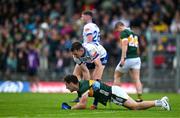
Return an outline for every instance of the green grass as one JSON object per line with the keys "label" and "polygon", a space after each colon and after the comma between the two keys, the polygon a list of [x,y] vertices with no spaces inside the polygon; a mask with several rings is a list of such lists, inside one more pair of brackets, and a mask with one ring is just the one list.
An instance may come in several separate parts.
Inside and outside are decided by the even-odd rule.
{"label": "green grass", "polygon": [[[121,106],[114,105],[114,104],[110,107],[109,103],[106,107],[105,107],[99,104],[99,108],[100,109],[91,111],[92,110],[87,109],[85,110],[61,110],[59,105],[63,102],[67,102],[75,98],[77,94],[51,94],[29,93],[0,93],[0,117],[6,118],[7,117],[11,118],[22,117],[22,118],[26,117],[32,117],[36,118],[40,117],[44,118],[45,117],[52,118],[56,117],[61,118],[101,118],[118,118],[116,117],[123,118],[174,118],[180,118],[180,96],[179,94],[161,93],[153,93],[145,94],[143,95],[144,99],[149,100],[153,99],[160,98],[165,95],[169,97],[172,108],[172,111],[165,111],[160,108],[153,108],[146,110],[136,111],[128,110]],[[92,99],[89,100],[88,108],[92,102]],[[135,94],[130,96],[135,97]]]}

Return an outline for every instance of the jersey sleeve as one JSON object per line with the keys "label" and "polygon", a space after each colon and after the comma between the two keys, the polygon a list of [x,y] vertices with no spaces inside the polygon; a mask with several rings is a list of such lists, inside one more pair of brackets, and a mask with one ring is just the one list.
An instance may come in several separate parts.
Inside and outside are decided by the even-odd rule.
{"label": "jersey sleeve", "polygon": [[120,35],[121,40],[126,39],[130,36],[129,35],[128,32],[124,31],[122,31]]}

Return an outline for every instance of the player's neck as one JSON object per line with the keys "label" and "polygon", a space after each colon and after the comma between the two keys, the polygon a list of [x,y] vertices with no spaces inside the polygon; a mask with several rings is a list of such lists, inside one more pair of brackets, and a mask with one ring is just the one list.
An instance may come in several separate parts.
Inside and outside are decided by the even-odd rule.
{"label": "player's neck", "polygon": [[89,24],[87,23],[92,23],[92,20],[89,20],[85,23]]}

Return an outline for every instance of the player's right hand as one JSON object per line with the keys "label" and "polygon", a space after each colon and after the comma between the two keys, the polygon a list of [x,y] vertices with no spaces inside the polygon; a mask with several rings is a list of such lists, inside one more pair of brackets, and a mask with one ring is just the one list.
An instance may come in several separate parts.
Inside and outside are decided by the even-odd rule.
{"label": "player's right hand", "polygon": [[98,106],[92,105],[90,106],[90,110],[94,110],[98,108],[96,107]]}

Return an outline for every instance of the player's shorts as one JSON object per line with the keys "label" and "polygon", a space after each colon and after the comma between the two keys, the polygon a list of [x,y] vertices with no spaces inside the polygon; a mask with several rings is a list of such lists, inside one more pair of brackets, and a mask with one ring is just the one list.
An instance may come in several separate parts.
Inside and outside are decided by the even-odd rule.
{"label": "player's shorts", "polygon": [[125,90],[118,86],[112,86],[112,92],[111,101],[116,104],[119,105],[123,105],[125,101],[130,97],[128,95],[125,91]]}
{"label": "player's shorts", "polygon": [[[103,66],[104,64],[104,67],[107,63],[108,59],[108,55],[104,56],[106,57],[100,59]],[[90,69],[95,69],[95,64],[93,63],[86,63],[87,68]]]}
{"label": "player's shorts", "polygon": [[141,60],[138,56],[137,58],[129,58],[125,60],[125,63],[121,68],[120,63],[117,65],[115,71],[120,71],[118,72],[126,73],[131,69],[140,69],[141,67]]}

